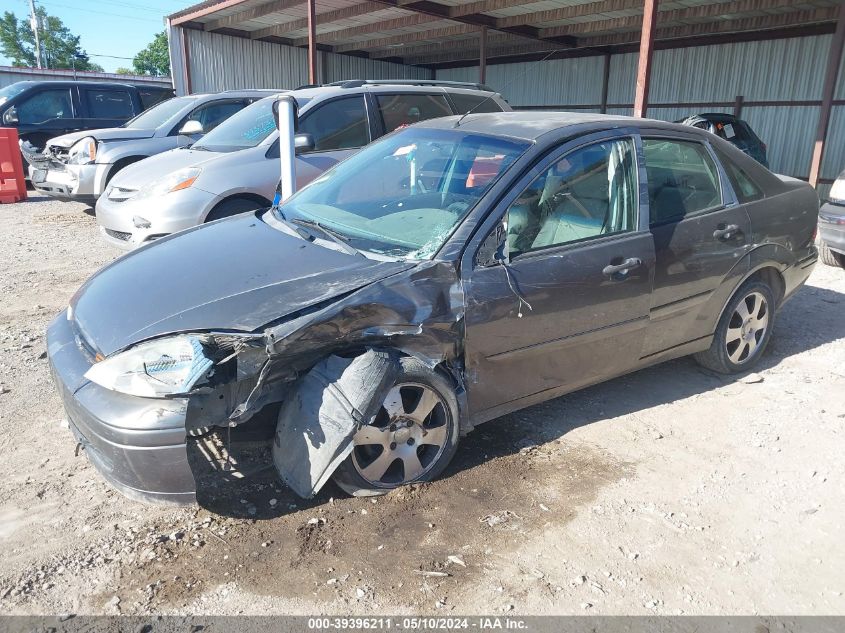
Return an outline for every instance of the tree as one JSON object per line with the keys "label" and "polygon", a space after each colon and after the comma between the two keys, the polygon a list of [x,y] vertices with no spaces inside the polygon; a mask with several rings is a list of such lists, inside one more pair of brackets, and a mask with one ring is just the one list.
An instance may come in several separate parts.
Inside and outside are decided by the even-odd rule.
{"label": "tree", "polygon": [[157,76],[167,76],[170,71],[168,42],[166,32],[162,31],[156,35],[151,43],[149,44],[134,57],[133,62],[134,69],[137,74]]}
{"label": "tree", "polygon": [[[80,36],[73,35],[58,17],[48,15],[43,7],[39,7],[35,10],[38,17],[42,67],[46,68],[102,71],[102,67],[90,61],[86,52],[79,46]],[[32,67],[36,66],[35,37],[27,18],[19,20],[13,12],[5,11],[0,22],[0,51],[11,60],[14,66],[28,66]]]}
{"label": "tree", "polygon": [[131,69],[124,67],[118,67],[115,71],[116,74],[123,75],[131,75],[135,73],[135,71]]}

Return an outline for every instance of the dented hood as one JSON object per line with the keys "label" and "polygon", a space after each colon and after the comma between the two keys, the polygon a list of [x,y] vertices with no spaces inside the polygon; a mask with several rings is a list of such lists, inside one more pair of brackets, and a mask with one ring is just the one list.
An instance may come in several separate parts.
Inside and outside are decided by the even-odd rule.
{"label": "dented hood", "polygon": [[106,356],[143,340],[175,332],[219,330],[250,332],[311,306],[355,290],[414,265],[403,262],[379,262],[327,248],[301,239],[265,223],[259,214],[245,214],[185,231],[132,252],[100,270],[81,287],[71,303],[73,318],[92,346]]}

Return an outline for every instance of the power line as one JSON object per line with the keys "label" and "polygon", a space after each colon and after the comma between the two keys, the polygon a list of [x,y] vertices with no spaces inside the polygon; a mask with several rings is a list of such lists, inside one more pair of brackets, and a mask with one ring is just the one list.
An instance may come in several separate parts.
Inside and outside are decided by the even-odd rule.
{"label": "power line", "polygon": [[139,21],[150,22],[155,22],[163,26],[163,15],[161,20],[127,15],[89,9],[85,9],[74,6],[67,5],[54,2],[51,0],[39,0],[40,4],[45,4],[52,6],[66,8],[90,13]]}

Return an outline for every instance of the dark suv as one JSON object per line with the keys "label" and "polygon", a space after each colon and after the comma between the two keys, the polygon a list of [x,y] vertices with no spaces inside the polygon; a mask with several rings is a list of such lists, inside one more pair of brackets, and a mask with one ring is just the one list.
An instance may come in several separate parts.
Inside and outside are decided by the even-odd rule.
{"label": "dark suv", "polygon": [[690,116],[677,122],[706,130],[729,142],[768,168],[767,146],[756,134],[747,122],[733,115],[721,113],[704,113]]}
{"label": "dark suv", "polygon": [[172,97],[174,93],[172,89],[158,86],[137,86],[123,83],[67,81],[20,81],[0,89],[0,121],[4,127],[17,127],[21,141],[27,142],[41,150],[49,139],[71,132],[118,126],[160,101]]}

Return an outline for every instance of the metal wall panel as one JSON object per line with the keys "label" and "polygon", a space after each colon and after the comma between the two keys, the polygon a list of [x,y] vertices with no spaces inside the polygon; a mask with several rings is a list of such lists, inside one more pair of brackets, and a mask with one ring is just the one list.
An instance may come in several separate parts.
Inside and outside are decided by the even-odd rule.
{"label": "metal wall panel", "polygon": [[[667,121],[677,120],[694,113],[687,108],[657,107],[653,104],[733,102],[739,94],[747,101],[789,101],[820,100],[832,35],[817,36],[655,51],[650,92],[648,116]],[[487,83],[504,94],[515,107],[521,106],[599,104],[600,99],[603,56],[588,58],[487,66]],[[794,106],[745,106],[742,115],[767,145],[771,168],[776,172],[807,178],[820,107]],[[608,90],[608,104],[630,104],[634,100],[638,52],[611,56]],[[834,178],[845,165],[845,106],[836,106],[833,111],[821,178]],[[477,67],[437,70],[437,78],[473,81],[477,78]],[[845,62],[844,58],[836,93],[838,99],[845,99]],[[632,115],[631,108],[609,108],[608,114]],[[732,112],[730,107],[706,106],[707,111]]]}
{"label": "metal wall panel", "polygon": [[[845,168],[845,106],[834,106],[832,110],[829,130],[824,153],[821,174],[821,178],[835,179]],[[815,133],[815,127],[812,128],[811,134]]]}
{"label": "metal wall panel", "polygon": [[[601,80],[603,76],[604,56],[544,61],[491,65],[487,67],[486,83],[501,93],[512,106],[575,105],[597,104],[601,102]],[[478,66],[472,67],[438,70],[436,79],[445,80],[477,82],[479,77]]]}
{"label": "metal wall panel", "polygon": [[387,62],[331,53],[319,53],[325,57],[324,65],[326,73],[325,83],[349,79],[434,79],[434,73],[430,69],[398,64]]}
{"label": "metal wall panel", "polygon": [[[228,89],[257,88],[292,89],[308,83],[308,68],[307,53],[306,49],[193,30],[185,30],[188,40],[188,55],[191,72],[191,87],[193,92],[214,92]],[[322,52],[318,52],[318,69],[324,68],[326,76],[320,80],[326,83],[346,79],[397,79],[401,78],[430,79],[434,73],[427,69]]]}
{"label": "metal wall panel", "polygon": [[195,93],[214,92],[230,89],[259,88],[291,89],[308,82],[307,53],[304,49],[193,30],[184,30],[188,40],[188,54],[191,82],[191,91]]}

